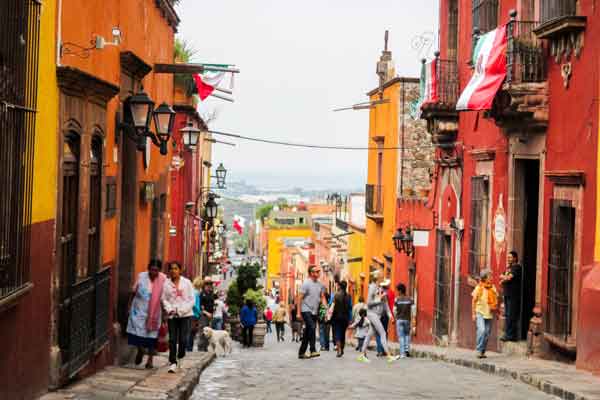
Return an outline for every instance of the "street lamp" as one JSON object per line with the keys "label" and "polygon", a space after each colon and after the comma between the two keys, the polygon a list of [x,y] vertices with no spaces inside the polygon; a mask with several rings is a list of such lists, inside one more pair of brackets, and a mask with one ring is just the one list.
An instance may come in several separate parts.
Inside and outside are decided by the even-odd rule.
{"label": "street lamp", "polygon": [[408,257],[413,253],[414,249],[413,244],[413,238],[412,233],[409,227],[407,227],[405,233],[402,228],[398,228],[392,239],[394,243],[394,246],[399,253],[405,252]]}
{"label": "street lamp", "polygon": [[149,131],[148,130],[148,135],[156,146],[160,148],[160,154],[165,155],[168,153],[167,148],[167,144],[170,138],[175,118],[175,111],[170,106],[163,102],[154,111],[153,115],[156,131],[156,135]]}
{"label": "street lamp", "polygon": [[206,202],[204,207],[205,211],[205,215],[207,219],[212,220],[217,217],[218,209],[218,205],[215,200],[215,196],[213,194],[209,194],[207,202]]}
{"label": "street lamp", "polygon": [[179,129],[182,134],[184,145],[192,150],[196,148],[198,142],[199,136],[202,131],[194,126],[192,121],[188,121],[186,128]]}
{"label": "street lamp", "polygon": [[148,95],[144,92],[142,87],[141,91],[130,97],[125,101],[125,109],[129,114],[136,130],[144,132],[144,133],[149,130],[150,122],[150,117],[154,107],[154,103]]}
{"label": "street lamp", "polygon": [[225,186],[225,182],[227,171],[224,167],[222,163],[220,163],[216,170],[217,186],[219,188],[224,188]]}

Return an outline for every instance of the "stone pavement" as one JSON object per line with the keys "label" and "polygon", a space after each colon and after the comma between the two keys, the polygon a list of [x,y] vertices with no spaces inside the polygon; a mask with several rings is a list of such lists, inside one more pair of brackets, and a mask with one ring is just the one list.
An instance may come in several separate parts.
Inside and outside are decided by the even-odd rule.
{"label": "stone pavement", "polygon": [[[534,387],[539,390],[566,400],[600,400],[600,378],[582,370],[576,370],[573,365],[534,358],[490,352],[486,353],[488,359],[477,359],[475,352],[467,349],[416,345],[411,352],[417,357],[446,362],[483,371],[487,373],[523,382]],[[391,345],[397,350],[397,342]]]}
{"label": "stone pavement", "polygon": [[530,400],[557,399],[523,383],[475,370],[422,358],[403,359],[389,364],[373,355],[371,364],[363,364],[356,361],[358,353],[352,348],[347,348],[345,357],[337,359],[334,352],[323,352],[320,358],[305,360],[297,359],[298,343],[277,343],[269,334],[264,348],[241,349],[236,343],[233,355],[223,358],[219,358],[204,371],[192,396],[192,400],[250,400],[317,399],[321,400],[338,399],[350,400],[357,399],[495,399],[509,400],[526,399]]}
{"label": "stone pavement", "polygon": [[214,358],[214,353],[192,352],[187,354],[183,361],[181,370],[174,374],[167,372],[168,362],[166,355],[155,356],[154,363],[158,368],[147,370],[140,366],[128,365],[120,367],[110,366],[92,376],[76,382],[61,390],[44,395],[39,400],[188,400],[204,368],[209,365]]}

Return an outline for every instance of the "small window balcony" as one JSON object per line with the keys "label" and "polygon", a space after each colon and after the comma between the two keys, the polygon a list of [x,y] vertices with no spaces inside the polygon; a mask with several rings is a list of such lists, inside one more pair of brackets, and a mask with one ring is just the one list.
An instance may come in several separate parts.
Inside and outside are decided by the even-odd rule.
{"label": "small window balcony", "polygon": [[548,39],[559,38],[565,34],[582,32],[586,27],[587,17],[578,15],[577,6],[577,0],[540,0],[540,12],[541,16],[540,24],[535,30],[536,35],[540,38]]}

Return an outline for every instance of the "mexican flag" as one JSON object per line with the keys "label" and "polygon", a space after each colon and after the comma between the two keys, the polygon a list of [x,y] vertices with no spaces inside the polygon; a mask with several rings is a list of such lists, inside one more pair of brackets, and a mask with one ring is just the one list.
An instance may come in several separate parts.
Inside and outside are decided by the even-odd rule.
{"label": "mexican flag", "polygon": [[193,74],[193,78],[195,82],[199,97],[203,101],[209,96],[210,96],[215,89],[223,79],[225,75],[225,72],[219,72],[214,74],[205,74],[204,76],[199,74]]}
{"label": "mexican flag", "polygon": [[505,78],[507,72],[506,55],[507,41],[506,24],[481,36],[477,42],[473,57],[474,72],[468,84],[463,91],[457,103],[456,109],[460,111],[463,110],[485,110],[490,109],[494,98],[501,86]]}
{"label": "mexican flag", "polygon": [[235,215],[233,219],[233,225],[232,223],[233,228],[237,231],[240,236],[243,235],[243,231],[245,223],[245,219],[242,217],[238,215]]}
{"label": "mexican flag", "polygon": [[436,103],[439,99],[437,90],[438,86],[437,81],[437,63],[435,59],[429,62],[422,64],[420,80],[420,95],[418,99],[410,104],[410,110],[411,116],[415,119],[419,119],[421,116],[421,108],[424,104],[431,103]]}

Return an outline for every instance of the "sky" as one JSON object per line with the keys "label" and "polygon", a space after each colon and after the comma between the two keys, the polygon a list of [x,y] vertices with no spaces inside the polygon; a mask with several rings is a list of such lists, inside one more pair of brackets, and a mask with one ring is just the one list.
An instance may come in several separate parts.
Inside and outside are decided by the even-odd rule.
{"label": "sky", "polygon": [[[204,63],[234,64],[242,71],[234,79],[234,104],[211,98],[201,104],[201,113],[216,112],[216,119],[209,125],[210,129],[257,137],[301,143],[352,146],[368,146],[368,110],[333,112],[332,109],[367,101],[366,93],[378,85],[375,67],[383,49],[385,29],[389,29],[389,42],[398,75],[418,77],[420,70],[420,58],[431,57],[436,48],[438,0],[306,0],[302,1],[280,0],[182,0],[177,10],[181,20],[178,37],[190,43],[197,53],[193,61]],[[352,189],[364,187],[367,169],[367,151],[357,151],[298,149],[222,137],[217,139],[235,142],[237,147],[214,144],[213,165],[223,162],[228,171],[228,180],[244,180],[248,183],[264,187],[302,187],[308,189]]]}

